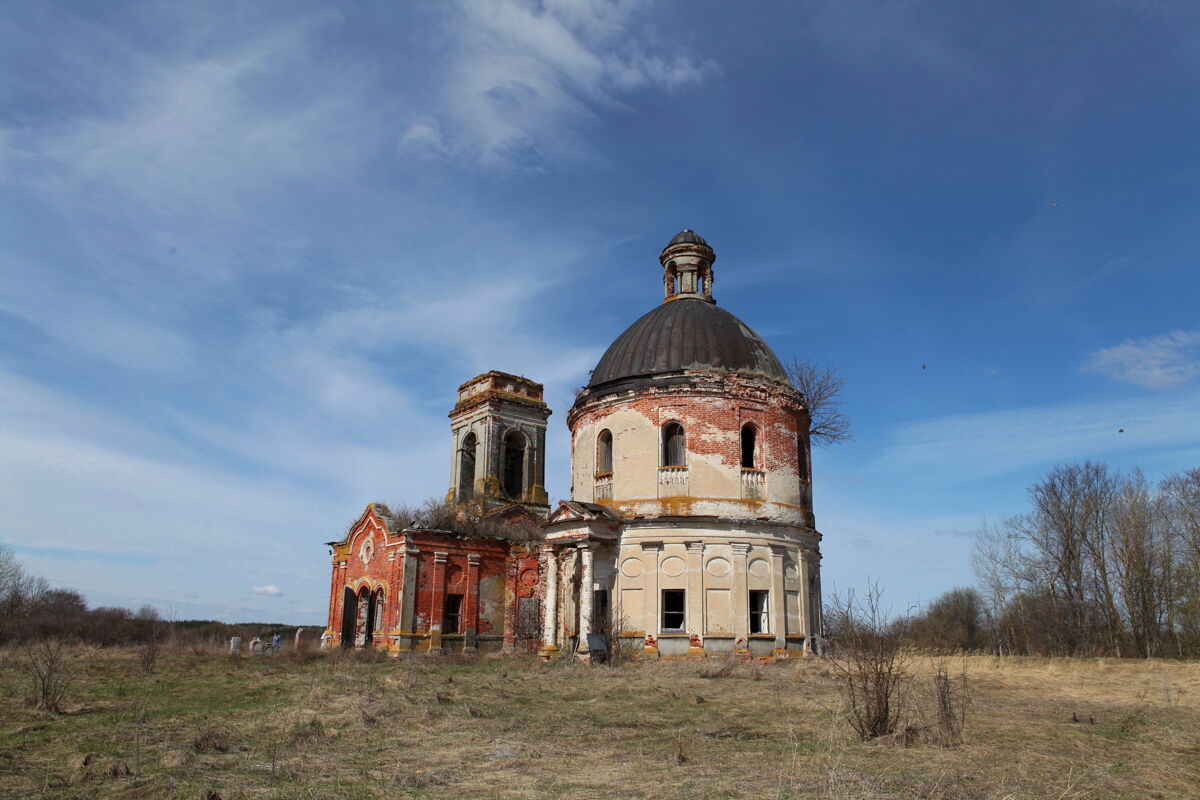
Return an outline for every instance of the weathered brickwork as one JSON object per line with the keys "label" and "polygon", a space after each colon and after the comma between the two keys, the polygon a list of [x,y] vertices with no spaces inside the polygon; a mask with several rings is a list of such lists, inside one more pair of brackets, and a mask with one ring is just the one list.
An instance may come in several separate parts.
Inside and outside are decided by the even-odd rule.
{"label": "weathered brickwork", "polygon": [[[522,601],[540,602],[537,551],[523,543],[482,536],[466,536],[446,531],[399,528],[385,507],[372,503],[341,542],[332,543],[332,577],[326,645],[331,646],[370,646],[396,653],[407,650],[457,652],[533,649],[537,643],[537,625],[522,627],[518,616],[529,608]],[[362,612],[364,600],[372,604],[368,613]]]}
{"label": "weathered brickwork", "polygon": [[[576,499],[613,505],[628,516],[696,514],[746,516],[813,525],[807,439],[808,415],[798,391],[778,383],[753,376],[707,371],[690,371],[671,376],[674,380],[659,386],[651,384],[614,392],[584,392],[567,417],[572,433],[573,495]],[[663,426],[672,421],[681,423],[686,433],[687,464],[687,492],[665,495],[660,489],[659,454]],[[613,470],[602,482],[611,486],[602,497],[595,494],[597,441],[604,430],[613,436]],[[742,427],[749,424],[755,426],[754,468],[742,468]]]}

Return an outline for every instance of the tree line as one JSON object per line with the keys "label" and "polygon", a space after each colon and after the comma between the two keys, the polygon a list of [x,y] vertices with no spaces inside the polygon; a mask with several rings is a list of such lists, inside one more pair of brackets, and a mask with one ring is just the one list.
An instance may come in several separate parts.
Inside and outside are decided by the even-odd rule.
{"label": "tree line", "polygon": [[1200,468],[1171,474],[1154,484],[1138,470],[1122,474],[1101,463],[1085,461],[1058,466],[1029,488],[1030,511],[985,528],[978,534],[971,561],[979,588],[959,588],[942,595],[921,613],[897,621],[897,633],[917,646],[937,650],[965,649],[1005,654],[1140,657],[1200,657]]}
{"label": "tree line", "polygon": [[54,639],[104,646],[141,645],[171,640],[179,644],[210,647],[218,646],[233,636],[241,636],[248,641],[252,636],[264,636],[279,632],[287,637],[294,633],[295,626],[264,623],[229,624],[211,620],[165,621],[153,606],[145,605],[136,610],[120,607],[89,607],[81,594],[72,590],[51,588],[45,579],[28,573],[9,546],[0,544],[0,645],[21,645],[31,642]]}

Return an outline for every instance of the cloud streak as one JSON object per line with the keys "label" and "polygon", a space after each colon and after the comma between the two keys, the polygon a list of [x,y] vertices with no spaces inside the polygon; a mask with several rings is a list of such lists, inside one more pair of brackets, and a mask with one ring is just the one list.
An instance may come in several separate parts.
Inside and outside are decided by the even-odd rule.
{"label": "cloud streak", "polygon": [[584,156],[579,140],[583,128],[603,109],[623,109],[619,95],[648,87],[671,91],[698,83],[717,69],[713,61],[680,53],[664,57],[637,24],[646,4],[597,0],[534,3],[523,0],[500,0],[486,3],[458,2],[444,24],[454,31],[452,66],[436,100],[434,113],[420,117],[401,133],[398,143],[403,153],[450,157],[491,167],[542,168],[557,160]]}
{"label": "cloud streak", "polygon": [[1189,331],[1178,330],[1155,336],[1138,339],[1128,339],[1117,345],[1099,350],[1089,355],[1082,370],[1104,375],[1115,380],[1153,390],[1167,389],[1190,382],[1200,375],[1200,330]]}
{"label": "cloud streak", "polygon": [[1092,457],[1121,452],[1132,454],[1153,449],[1181,450],[1200,446],[1200,391],[1183,391],[1148,399],[1046,405],[984,413],[959,415],[907,424],[896,429],[892,442],[870,468],[883,471],[908,471],[918,467],[943,481],[964,482],[1063,460]]}

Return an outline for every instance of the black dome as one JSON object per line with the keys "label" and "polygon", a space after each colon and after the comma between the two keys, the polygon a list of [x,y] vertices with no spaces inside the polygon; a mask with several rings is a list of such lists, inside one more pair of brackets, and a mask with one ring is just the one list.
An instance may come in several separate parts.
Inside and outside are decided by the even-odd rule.
{"label": "black dome", "polygon": [[683,229],[671,239],[667,246],[668,247],[678,244],[686,243],[703,245],[708,247],[706,240],[690,229]]}
{"label": "black dome", "polygon": [[627,378],[690,369],[708,369],[757,373],[774,380],[788,383],[786,372],[767,344],[752,330],[734,315],[701,298],[682,297],[660,305],[632,324],[606,351],[593,371],[589,387]]}

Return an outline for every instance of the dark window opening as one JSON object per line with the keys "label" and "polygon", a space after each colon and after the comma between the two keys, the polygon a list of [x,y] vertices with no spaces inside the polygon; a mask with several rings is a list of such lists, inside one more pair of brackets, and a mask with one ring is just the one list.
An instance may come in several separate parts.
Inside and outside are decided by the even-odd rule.
{"label": "dark window opening", "polygon": [[663,427],[662,456],[662,467],[685,466],[685,434],[682,425],[676,422],[670,422]]}
{"label": "dark window opening", "polygon": [[610,431],[604,430],[599,434],[597,445],[597,462],[596,473],[602,475],[607,474],[611,474],[613,470],[613,439]]}
{"label": "dark window opening", "polygon": [[469,433],[463,440],[460,450],[460,462],[458,488],[458,502],[469,502],[473,497],[477,443],[477,439],[474,433]]}
{"label": "dark window opening", "polygon": [[609,633],[609,595],[607,590],[602,589],[593,591],[593,599],[591,629],[593,632],[604,633]]}
{"label": "dark window opening", "polygon": [[798,438],[798,472],[800,480],[805,481],[809,480],[809,464],[807,443],[802,433]]}
{"label": "dark window opening", "polygon": [[741,467],[748,469],[752,469],[756,467],[756,430],[753,425],[747,424],[742,427],[741,434]]}
{"label": "dark window opening", "polygon": [[443,618],[442,633],[456,634],[461,632],[461,620],[463,595],[459,594],[446,594],[445,601]]}
{"label": "dark window opening", "polygon": [[685,590],[679,589],[664,589],[662,593],[662,612],[661,626],[663,631],[683,631],[685,623]]}
{"label": "dark window opening", "polygon": [[763,634],[769,632],[768,599],[770,593],[766,590],[750,590],[749,595],[749,634]]}
{"label": "dark window opening", "polygon": [[506,495],[514,499],[520,499],[523,493],[524,483],[524,469],[526,442],[524,435],[516,431],[512,431],[505,436],[504,443],[504,457],[503,488]]}

